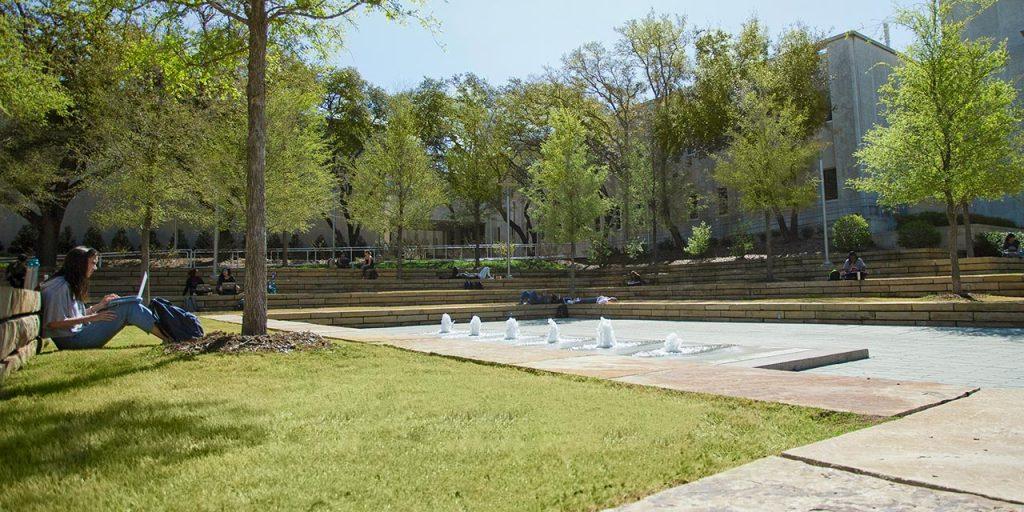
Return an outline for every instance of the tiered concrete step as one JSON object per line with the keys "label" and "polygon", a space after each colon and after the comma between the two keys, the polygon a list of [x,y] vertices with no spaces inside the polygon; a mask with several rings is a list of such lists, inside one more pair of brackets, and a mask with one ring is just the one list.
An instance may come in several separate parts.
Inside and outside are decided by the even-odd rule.
{"label": "tiered concrete step", "polygon": [[40,318],[38,314],[41,305],[40,294],[35,291],[5,287],[0,287],[0,383],[22,366],[37,352],[39,345],[37,340],[40,332]]}
{"label": "tiered concrete step", "polygon": [[571,317],[597,318],[601,316],[615,318],[671,320],[768,322],[823,323],[968,327],[1024,327],[1024,301],[1006,302],[936,302],[914,301],[874,301],[864,299],[855,301],[815,302],[707,301],[625,301],[602,305],[579,304],[568,306]]}
{"label": "tiered concrete step", "polygon": [[[912,298],[952,292],[952,285],[949,277],[925,277],[921,278],[899,278],[830,282],[826,281],[776,282],[771,283],[743,282],[615,287],[577,288],[577,296],[586,297],[604,295],[633,300],[723,300],[834,297],[899,297]],[[399,306],[443,304],[487,303],[519,301],[520,289],[501,288],[478,290],[431,290],[331,293],[301,293],[268,295],[269,307],[276,309],[368,306]],[[1024,274],[995,274],[962,277],[964,289],[972,293],[1008,296],[1024,296]],[[204,311],[224,311],[234,309],[240,297],[208,295],[197,297],[197,302]],[[537,288],[538,293],[565,295],[565,288]],[[180,303],[181,297],[171,296],[174,301]]]}
{"label": "tiered concrete step", "polygon": [[368,328],[439,323],[443,314],[448,313],[456,323],[468,322],[474,314],[484,321],[503,320],[511,316],[520,319],[533,319],[553,317],[557,308],[557,305],[518,305],[514,303],[486,303],[478,304],[434,305],[412,306],[378,307],[323,308],[294,310],[271,310],[268,315],[270,319],[306,322],[325,325]]}

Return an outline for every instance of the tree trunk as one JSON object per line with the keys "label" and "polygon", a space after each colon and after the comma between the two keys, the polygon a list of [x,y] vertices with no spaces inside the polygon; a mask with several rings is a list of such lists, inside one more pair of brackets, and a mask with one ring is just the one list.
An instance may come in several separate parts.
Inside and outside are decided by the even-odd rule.
{"label": "tree trunk", "polygon": [[403,278],[404,250],[403,244],[404,230],[404,226],[399,225],[397,231],[397,240],[396,244],[397,252],[397,279],[402,280]]}
{"label": "tree trunk", "polygon": [[971,220],[969,206],[968,202],[963,202],[961,205],[964,229],[966,252],[967,257],[971,258],[975,256],[973,241],[974,241],[971,224]]}
{"label": "tree trunk", "polygon": [[282,266],[289,266],[289,254],[290,234],[286,231],[281,234],[282,244]]}
{"label": "tree trunk", "polygon": [[778,228],[780,233],[788,238],[789,234],[789,228],[786,220],[781,210],[777,208],[773,209],[773,210]]}
{"label": "tree trunk", "polygon": [[674,224],[670,224],[668,228],[673,239],[675,245],[677,249],[681,252],[685,249],[685,240],[680,231],[678,227]]}
{"label": "tree trunk", "polygon": [[67,207],[55,204],[48,204],[41,209],[41,215],[36,217],[35,227],[39,237],[36,243],[36,252],[40,262],[40,268],[50,272],[57,270],[58,243],[60,227]]}
{"label": "tree trunk", "polygon": [[789,240],[795,242],[799,240],[799,229],[798,225],[799,217],[799,213],[796,208],[792,208],[790,212],[789,234],[788,236]]}
{"label": "tree trunk", "polygon": [[[141,271],[141,273],[149,272],[150,268],[150,251],[152,220],[152,215],[150,210],[147,206],[142,230],[140,234]],[[143,291],[144,300],[148,305],[150,298],[150,285],[148,279],[145,288]]]}
{"label": "tree trunk", "polygon": [[774,281],[773,268],[772,236],[771,229],[771,222],[769,210],[765,210],[764,213],[765,237],[766,243],[766,273],[767,281]]}
{"label": "tree trunk", "polygon": [[247,85],[248,111],[247,162],[246,239],[246,262],[245,289],[246,299],[244,305],[242,335],[264,335],[267,330],[267,307],[265,177],[266,149],[266,120],[265,116],[268,22],[265,0],[249,0],[248,45],[249,51]]}
{"label": "tree trunk", "polygon": [[952,292],[959,295],[963,295],[958,256],[958,228],[956,219],[957,215],[956,207],[950,194],[946,193],[946,202],[947,218],[949,225],[949,235],[948,246],[950,258],[951,270]]}
{"label": "tree trunk", "polygon": [[576,292],[575,271],[575,267],[574,258],[576,250],[576,243],[574,240],[570,245],[570,253],[569,258],[570,262],[569,271],[569,297],[575,297]]}
{"label": "tree trunk", "polygon": [[621,245],[628,241],[632,238],[631,208],[632,192],[630,184],[624,182],[623,187],[623,203],[621,212],[622,220],[622,236]]}
{"label": "tree trunk", "polygon": [[213,276],[217,277],[219,270],[218,268],[219,264],[219,226],[215,226],[213,230],[213,255],[212,262]]}

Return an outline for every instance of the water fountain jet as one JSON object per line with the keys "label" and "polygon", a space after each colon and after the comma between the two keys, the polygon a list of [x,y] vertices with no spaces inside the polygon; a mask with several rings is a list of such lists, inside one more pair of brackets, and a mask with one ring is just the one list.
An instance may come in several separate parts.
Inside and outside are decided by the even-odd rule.
{"label": "water fountain jet", "polygon": [[519,335],[519,328],[518,321],[515,319],[510,317],[506,322],[505,340],[514,340],[518,339]]}
{"label": "water fountain jet", "polygon": [[441,334],[446,334],[452,332],[452,328],[454,324],[449,314],[446,313],[442,315],[440,331]]}
{"label": "water fountain jet", "polygon": [[610,320],[601,317],[597,329],[597,348],[611,348],[616,344],[616,340],[613,328]]}
{"label": "water fountain jet", "polygon": [[680,351],[681,340],[676,333],[671,333],[666,337],[663,348],[665,352],[670,353],[679,353]]}
{"label": "water fountain jet", "polygon": [[478,316],[474,315],[471,319],[469,324],[470,330],[470,336],[479,336],[481,327],[481,321]]}
{"label": "water fountain jet", "polygon": [[556,343],[560,341],[560,332],[559,327],[554,320],[549,318],[548,321],[548,325],[549,327],[547,337],[547,343]]}

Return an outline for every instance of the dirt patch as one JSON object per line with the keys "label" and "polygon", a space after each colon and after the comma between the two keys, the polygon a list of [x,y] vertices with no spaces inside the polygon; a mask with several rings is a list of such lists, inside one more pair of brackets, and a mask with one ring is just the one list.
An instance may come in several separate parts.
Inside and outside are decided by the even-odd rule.
{"label": "dirt patch", "polygon": [[230,353],[240,353],[273,352],[284,353],[296,351],[321,350],[331,348],[332,344],[320,335],[309,332],[284,332],[253,336],[246,336],[236,333],[228,333],[221,331],[216,331],[197,339],[179,343],[167,344],[164,349],[165,353],[185,354],[192,355],[217,352]]}

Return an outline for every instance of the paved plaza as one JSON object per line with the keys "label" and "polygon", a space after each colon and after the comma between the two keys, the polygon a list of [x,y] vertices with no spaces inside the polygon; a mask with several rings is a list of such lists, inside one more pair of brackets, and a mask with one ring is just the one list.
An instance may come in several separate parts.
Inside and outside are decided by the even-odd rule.
{"label": "paved plaza", "polygon": [[[676,321],[620,320],[612,318],[615,331],[620,340],[663,340],[668,333],[676,332],[685,343],[704,344],[731,344],[762,347],[824,349],[837,347],[852,348],[867,348],[870,355],[868,359],[821,367],[806,372],[822,374],[935,382],[967,386],[1024,388],[1024,329],[885,326],[772,323],[697,322]],[[594,336],[597,320],[558,319],[563,336]],[[369,332],[384,334],[427,335],[436,331],[435,326],[410,326],[365,330]],[[546,321],[520,321],[521,333],[528,335],[543,336],[547,330]],[[484,322],[482,326],[483,331],[504,332],[504,322]],[[465,329],[466,325],[456,325],[457,329]]]}

